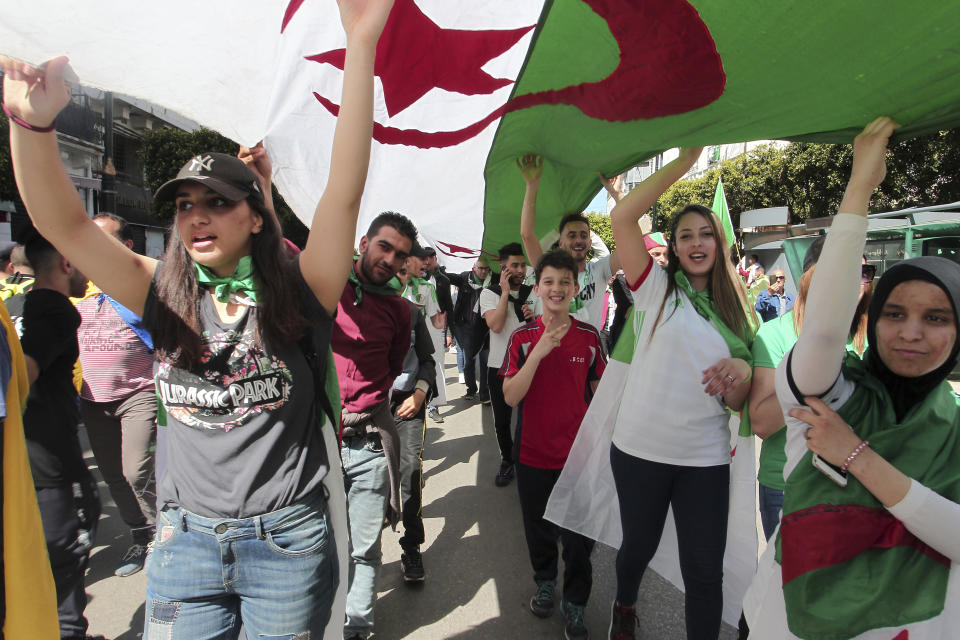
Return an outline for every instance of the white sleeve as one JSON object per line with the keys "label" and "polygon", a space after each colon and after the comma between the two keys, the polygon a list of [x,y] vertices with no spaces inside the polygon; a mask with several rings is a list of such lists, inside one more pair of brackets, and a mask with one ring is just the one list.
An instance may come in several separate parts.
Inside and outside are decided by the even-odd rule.
{"label": "white sleeve", "polygon": [[440,311],[437,299],[435,286],[431,285],[428,285],[424,303],[426,315],[427,318],[431,318],[437,314]]}
{"label": "white sleeve", "polygon": [[484,287],[479,297],[479,307],[480,315],[483,316],[487,312],[497,308],[499,301],[499,297],[492,291]]}
{"label": "white sleeve", "polygon": [[591,245],[595,257],[600,259],[609,258],[611,252],[599,235],[592,231],[591,232]]}
{"label": "white sleeve", "polygon": [[960,538],[957,534],[960,529],[960,505],[942,496],[915,480],[911,480],[911,488],[902,500],[888,509],[891,514],[904,523],[907,529],[925,543],[955,563],[960,562]]}
{"label": "white sleeve", "polygon": [[598,260],[591,265],[591,267],[594,272],[594,280],[597,284],[597,291],[599,292],[604,291],[612,275],[610,264],[610,256],[608,255]]}
{"label": "white sleeve", "polygon": [[834,383],[840,370],[851,321],[858,302],[861,259],[866,237],[867,219],[861,215],[839,213],[834,218],[809,289],[802,332],[793,350],[792,374],[798,388],[803,395],[820,395]]}
{"label": "white sleeve", "polygon": [[[775,386],[778,400],[781,406],[787,429],[787,439],[785,444],[786,462],[784,469],[784,479],[789,476],[808,450],[805,434],[810,425],[787,414],[790,410],[798,408],[806,409],[796,384],[791,378],[792,362],[795,358],[796,346],[780,361],[775,374]],[[821,400],[833,410],[837,410],[846,403],[856,389],[856,385],[838,372],[829,389],[820,396]]]}

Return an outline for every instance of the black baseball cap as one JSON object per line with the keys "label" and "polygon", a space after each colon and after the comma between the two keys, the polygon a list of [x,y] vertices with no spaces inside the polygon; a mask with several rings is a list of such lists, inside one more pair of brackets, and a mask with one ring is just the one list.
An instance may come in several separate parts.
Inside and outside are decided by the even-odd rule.
{"label": "black baseball cap", "polygon": [[415,241],[412,245],[409,254],[412,257],[423,259],[429,256],[425,249],[422,245]]}
{"label": "black baseball cap", "polygon": [[256,174],[237,157],[227,154],[211,152],[197,155],[183,165],[175,178],[164,183],[156,192],[154,197],[159,201],[170,201],[175,199],[178,186],[185,181],[192,181],[202,184],[233,203],[251,197],[262,203],[264,199],[260,184]]}

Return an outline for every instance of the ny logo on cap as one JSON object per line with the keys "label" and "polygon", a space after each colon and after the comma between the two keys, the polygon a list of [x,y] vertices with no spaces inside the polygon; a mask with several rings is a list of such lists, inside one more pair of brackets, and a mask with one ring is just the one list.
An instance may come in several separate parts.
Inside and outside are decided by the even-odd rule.
{"label": "ny logo on cap", "polygon": [[202,157],[198,155],[191,159],[188,171],[197,171],[201,170],[211,172],[214,159],[212,156],[208,155]]}

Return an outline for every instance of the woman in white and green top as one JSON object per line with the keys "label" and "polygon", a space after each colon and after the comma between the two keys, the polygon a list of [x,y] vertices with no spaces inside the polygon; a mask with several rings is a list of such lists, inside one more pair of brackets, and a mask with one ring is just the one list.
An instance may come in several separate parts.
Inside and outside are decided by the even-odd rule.
{"label": "woman in white and green top", "polygon": [[666,269],[655,264],[648,253],[638,221],[662,193],[691,167],[702,149],[681,149],[680,157],[644,181],[619,202],[610,217],[627,284],[633,293],[637,340],[612,438],[610,461],[618,496],[623,539],[617,558],[617,591],[610,637],[616,640],[632,639],[636,622],[635,603],[641,578],[658,547],[668,509],[673,508],[686,601],[687,637],[693,640],[715,640],[719,632],[723,602],[723,560],[726,543],[731,453],[728,409],[741,410],[750,389],[751,358],[749,349],[755,318],[725,250],[728,245],[717,216],[705,207],[690,204],[672,219]]}

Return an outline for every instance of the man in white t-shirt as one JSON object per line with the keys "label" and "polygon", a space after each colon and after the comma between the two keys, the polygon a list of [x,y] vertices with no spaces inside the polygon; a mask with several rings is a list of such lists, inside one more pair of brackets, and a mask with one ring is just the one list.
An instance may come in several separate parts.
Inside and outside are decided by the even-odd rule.
{"label": "man in white t-shirt", "polygon": [[513,441],[511,431],[512,408],[504,400],[502,384],[498,371],[503,361],[509,339],[514,330],[534,317],[535,297],[531,286],[523,284],[526,274],[526,261],[520,243],[510,243],[500,249],[499,254],[501,269],[498,285],[487,286],[481,293],[479,299],[480,313],[490,329],[487,378],[496,433],[501,456],[501,466],[495,480],[496,486],[505,486],[510,483],[514,475]]}
{"label": "man in white t-shirt", "polygon": [[[613,274],[620,270],[620,261],[616,252],[590,263],[587,259],[592,244],[589,220],[581,213],[568,213],[562,217],[558,226],[559,235],[558,246],[572,255],[578,267],[579,294],[571,302],[570,313],[579,320],[589,323],[599,331],[603,324],[603,299],[607,284]],[[535,155],[528,154],[517,161],[526,184],[526,188],[521,217],[521,237],[526,254],[531,264],[535,266],[543,253],[536,231],[536,197],[543,166],[542,159]]]}

